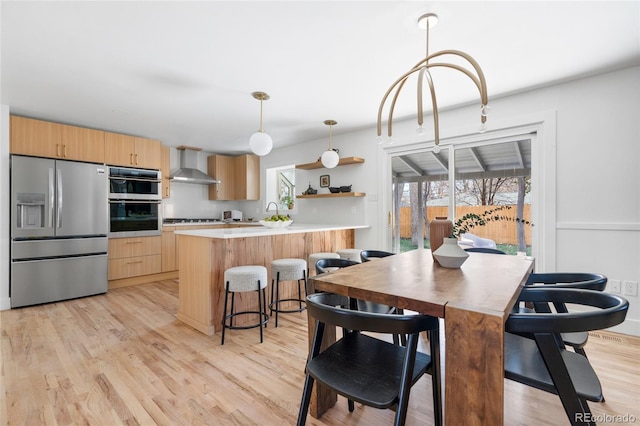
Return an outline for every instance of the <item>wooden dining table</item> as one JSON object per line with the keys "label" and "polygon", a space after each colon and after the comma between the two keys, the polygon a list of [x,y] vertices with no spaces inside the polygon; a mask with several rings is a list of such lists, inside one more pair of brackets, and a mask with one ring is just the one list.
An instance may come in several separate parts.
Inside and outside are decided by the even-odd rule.
{"label": "wooden dining table", "polygon": [[[466,262],[458,269],[443,268],[434,261],[430,250],[418,249],[311,277],[309,281],[310,292],[330,292],[439,317],[444,319],[444,389],[444,417],[446,425],[489,425],[504,424],[504,324],[520,292],[533,268],[533,260],[514,256],[477,253],[471,253]],[[316,383],[309,413],[317,419],[337,401],[336,393]],[[325,333],[324,347],[335,341],[335,329]],[[309,318],[309,339],[315,329],[313,319]]]}

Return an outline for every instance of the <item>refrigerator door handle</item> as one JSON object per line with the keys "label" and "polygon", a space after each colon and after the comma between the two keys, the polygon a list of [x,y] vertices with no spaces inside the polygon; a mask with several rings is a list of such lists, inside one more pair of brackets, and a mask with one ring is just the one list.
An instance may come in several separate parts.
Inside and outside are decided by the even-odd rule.
{"label": "refrigerator door handle", "polygon": [[57,228],[62,228],[62,208],[63,200],[62,179],[61,170],[57,169],[57,212],[56,214]]}
{"label": "refrigerator door handle", "polygon": [[49,206],[49,211],[47,223],[47,228],[53,228],[53,221],[55,201],[54,180],[54,172],[53,168],[48,168],[48,184]]}

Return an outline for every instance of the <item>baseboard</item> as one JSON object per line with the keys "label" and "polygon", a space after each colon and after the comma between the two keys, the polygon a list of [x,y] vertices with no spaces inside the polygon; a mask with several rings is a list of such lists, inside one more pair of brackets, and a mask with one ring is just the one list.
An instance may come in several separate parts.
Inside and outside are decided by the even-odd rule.
{"label": "baseboard", "polygon": [[634,319],[626,319],[623,323],[613,327],[606,329],[608,331],[640,337],[640,320]]}
{"label": "baseboard", "polygon": [[11,309],[10,300],[10,298],[1,298],[0,301],[0,311],[4,310],[8,310]]}
{"label": "baseboard", "polygon": [[146,275],[108,281],[108,289],[110,290],[118,288],[148,283],[158,281],[170,279],[178,279],[178,270],[156,274]]}

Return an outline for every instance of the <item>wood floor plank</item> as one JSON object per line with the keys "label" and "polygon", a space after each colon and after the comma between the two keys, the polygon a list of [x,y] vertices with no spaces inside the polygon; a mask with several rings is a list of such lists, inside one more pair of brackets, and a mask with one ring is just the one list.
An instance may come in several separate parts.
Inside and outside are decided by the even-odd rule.
{"label": "wood floor plank", "polygon": [[[105,295],[0,312],[0,424],[16,425],[130,425],[286,425],[295,423],[301,395],[308,342],[306,312],[280,315],[278,329],[270,322],[265,331],[264,343],[260,344],[258,329],[228,330],[224,346],[220,346],[220,333],[210,337],[192,329],[176,319],[178,286],[174,279],[155,283],[112,289]],[[594,415],[628,415],[640,422],[640,338],[598,331],[591,336],[586,348],[590,359],[602,381],[606,403],[589,404]],[[564,425],[568,423],[558,397],[505,380],[505,425]],[[388,410],[377,410],[357,404],[354,413],[348,413],[346,401],[340,397],[337,404],[319,419],[308,418],[307,425],[392,425],[394,413]],[[415,385],[411,394],[407,425],[433,425],[430,376],[426,376]],[[421,338],[421,350],[427,350],[429,342]]]}

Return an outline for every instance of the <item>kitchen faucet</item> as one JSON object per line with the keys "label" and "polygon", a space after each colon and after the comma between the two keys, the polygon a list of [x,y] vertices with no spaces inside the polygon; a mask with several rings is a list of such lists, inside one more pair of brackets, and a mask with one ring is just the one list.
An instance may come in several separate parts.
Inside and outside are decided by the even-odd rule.
{"label": "kitchen faucet", "polygon": [[271,204],[274,204],[276,208],[276,215],[279,216],[279,212],[278,205],[277,203],[272,201],[273,202],[269,202],[266,208],[266,211],[269,212],[269,208]]}

